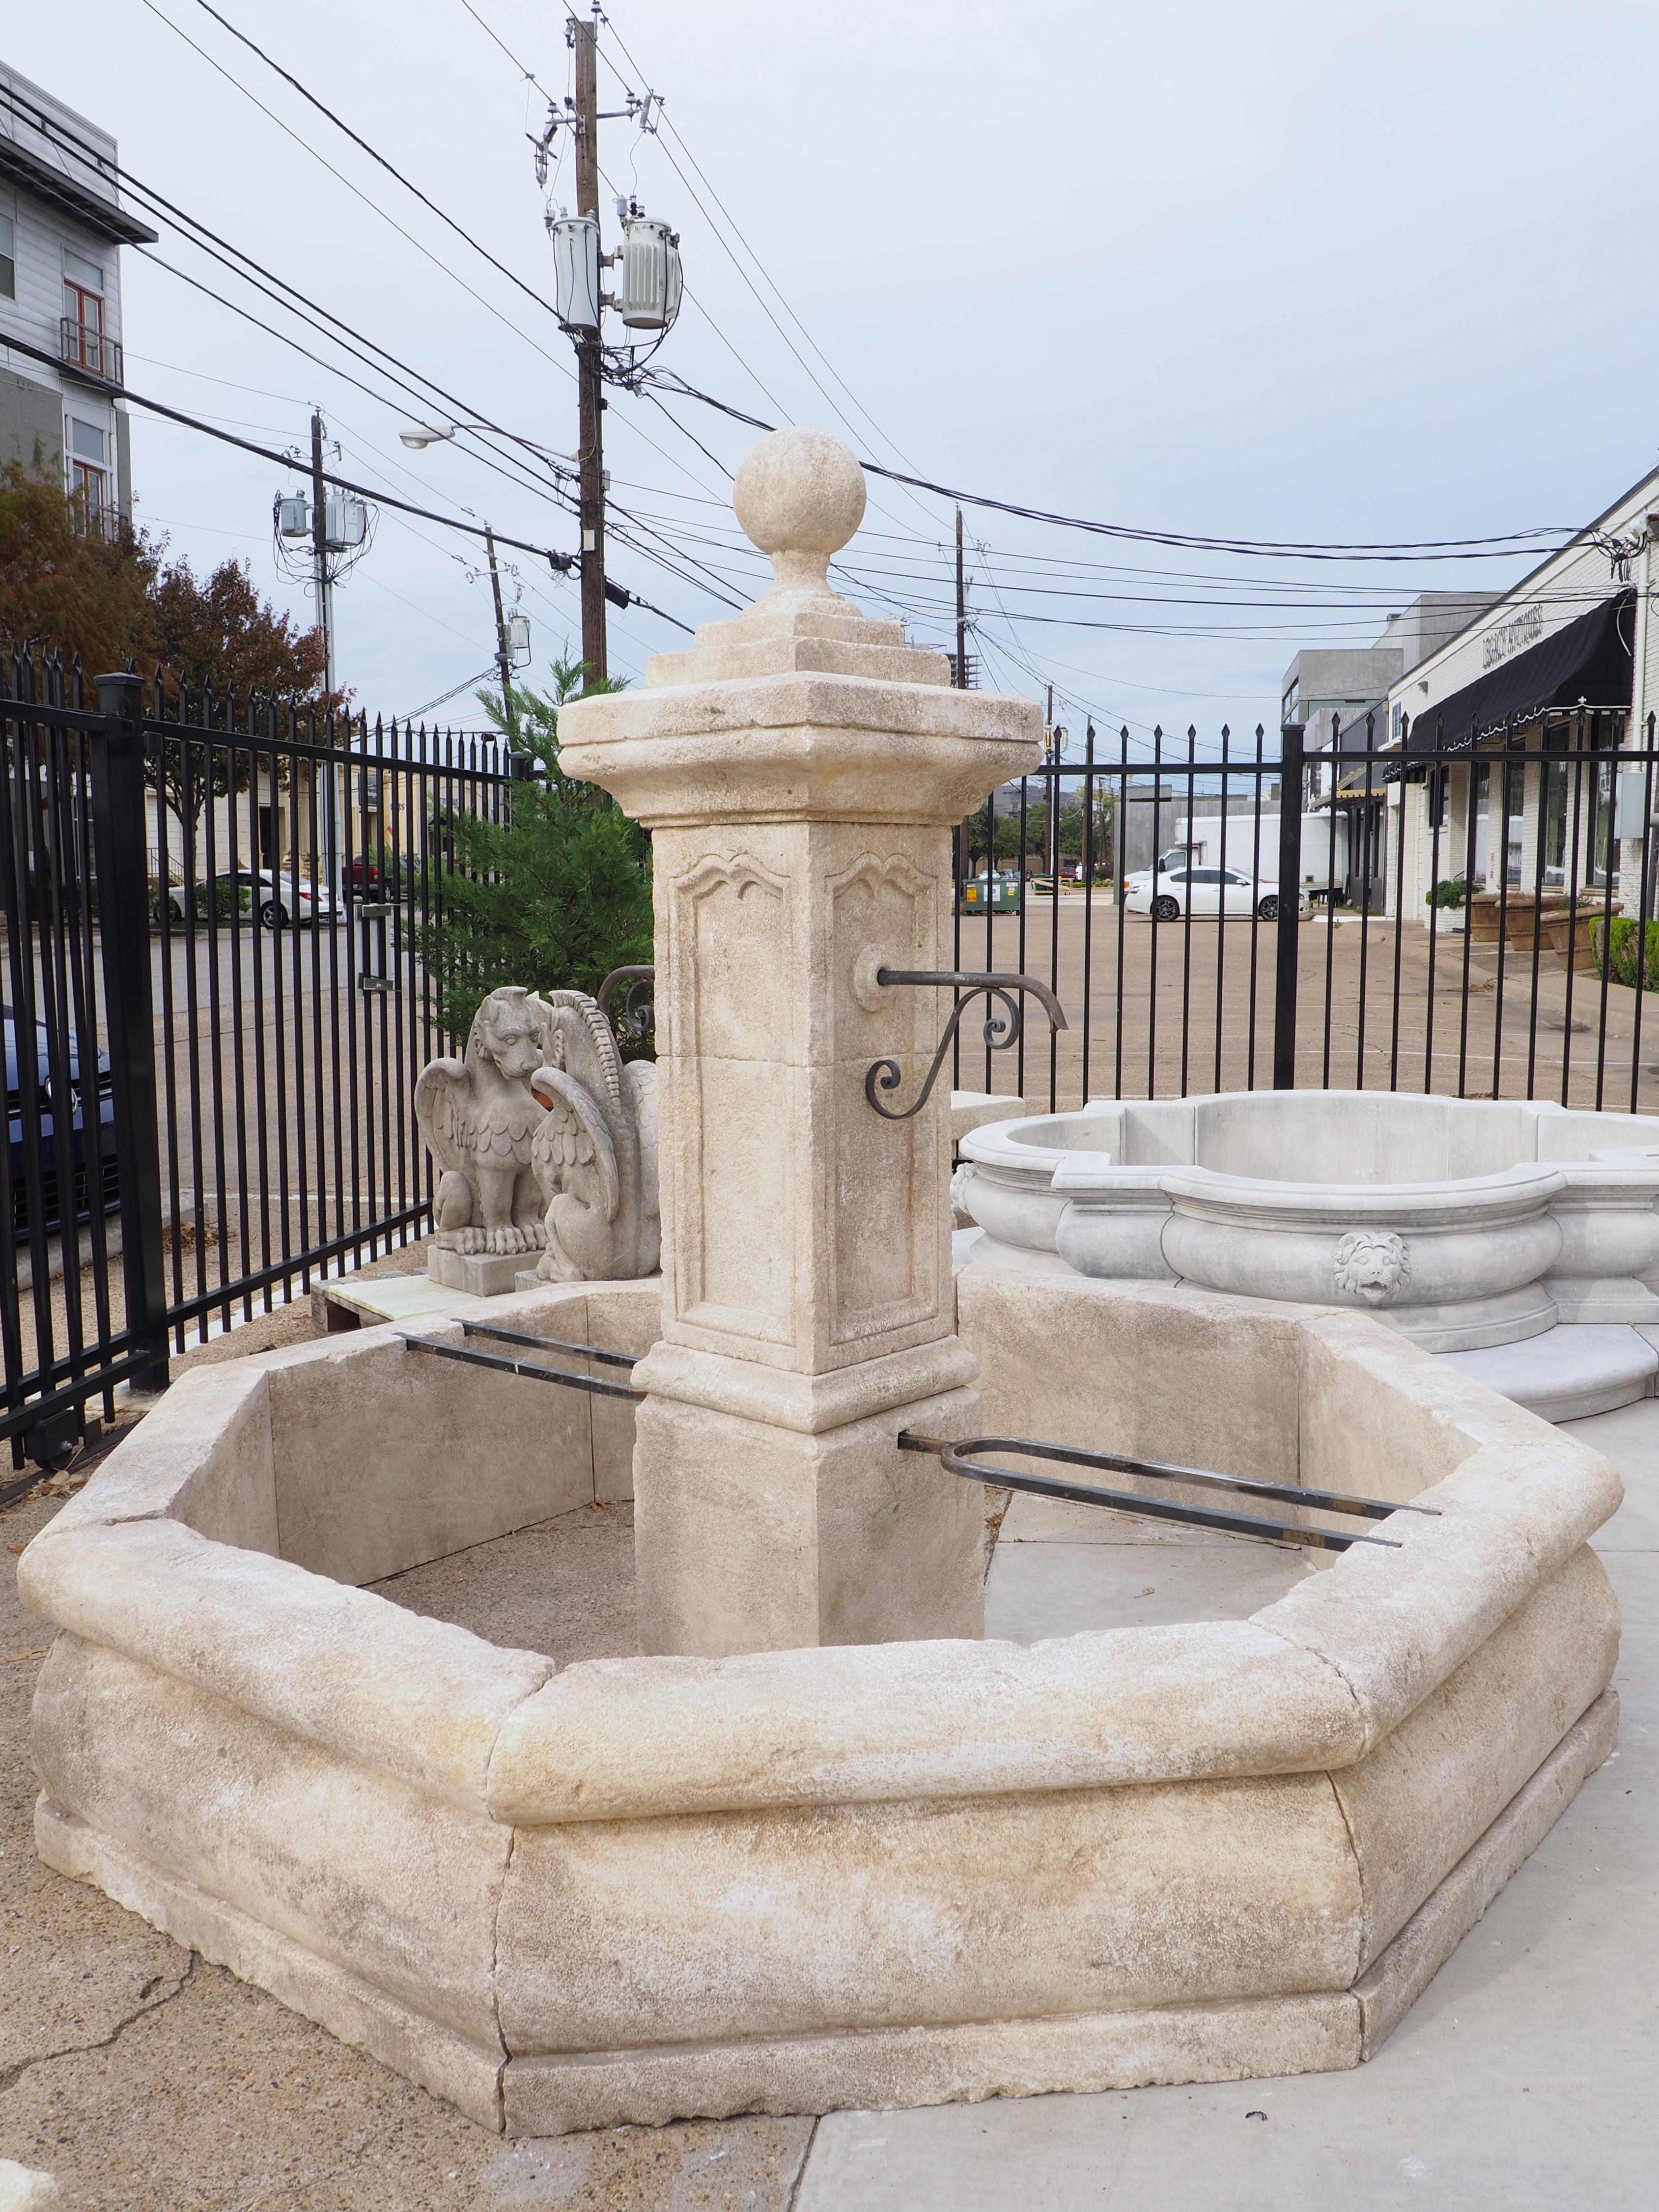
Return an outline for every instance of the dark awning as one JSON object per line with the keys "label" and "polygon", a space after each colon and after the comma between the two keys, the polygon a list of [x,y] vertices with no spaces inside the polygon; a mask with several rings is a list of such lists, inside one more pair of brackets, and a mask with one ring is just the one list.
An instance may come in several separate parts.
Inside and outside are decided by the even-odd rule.
{"label": "dark awning", "polygon": [[1623,590],[1415,718],[1408,732],[1407,751],[1468,748],[1486,732],[1525,723],[1547,709],[1576,707],[1581,701],[1593,708],[1628,707],[1631,701],[1635,592]]}
{"label": "dark awning", "polygon": [[160,234],[107,198],[9,138],[0,135],[0,176],[21,185],[27,191],[62,209],[101,236],[118,243],[137,245],[157,242]]}

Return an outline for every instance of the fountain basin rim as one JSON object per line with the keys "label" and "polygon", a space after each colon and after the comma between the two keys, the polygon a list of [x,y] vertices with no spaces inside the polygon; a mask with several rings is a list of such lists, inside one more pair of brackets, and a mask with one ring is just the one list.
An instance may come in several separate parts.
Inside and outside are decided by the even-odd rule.
{"label": "fountain basin rim", "polygon": [[[222,1541],[228,1507],[211,1460],[246,1457],[270,1418],[265,1374],[210,1368],[185,1377],[22,1556],[18,1586],[30,1608],[80,1642],[112,1649],[409,1784],[495,1818],[542,1821],[647,1818],[679,1812],[979,1795],[1340,1767],[1364,1758],[1615,1510],[1622,1489],[1607,1461],[1420,1352],[1367,1316],[1266,1306],[1335,1362],[1397,1390],[1463,1455],[1420,1496],[1445,1516],[1380,1524],[1403,1539],[1400,1553],[1351,1553],[1248,1622],[1107,1630],[1029,1646],[946,1642],[817,1648],[715,1659],[589,1660],[560,1669],[249,1547],[262,1532]],[[407,1359],[401,1338],[391,1328],[300,1349],[327,1359]],[[1237,1312],[1236,1300],[1145,1285],[1132,1298],[1179,1313]],[[1089,1298],[1109,1289],[1069,1277],[1038,1294]],[[293,1377],[295,1353],[269,1356]]]}

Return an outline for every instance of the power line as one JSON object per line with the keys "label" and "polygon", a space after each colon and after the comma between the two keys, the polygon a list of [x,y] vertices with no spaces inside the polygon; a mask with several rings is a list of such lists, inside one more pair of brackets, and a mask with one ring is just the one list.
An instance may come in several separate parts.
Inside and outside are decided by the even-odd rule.
{"label": "power line", "polygon": [[[177,267],[150,249],[142,249],[147,260],[210,299],[370,398],[401,415],[404,408],[335,362],[331,362],[238,302],[228,299],[198,277]],[[194,240],[189,241],[220,261],[234,274],[325,337],[386,378],[417,404],[425,407],[432,397],[445,398],[444,392],[410,368],[406,377],[398,375],[382,363],[397,358],[386,354],[378,359],[322,329],[322,325],[236,267],[235,264]],[[468,457],[482,462],[514,487],[546,499],[557,494],[556,482],[552,487],[524,471],[524,464],[518,464],[519,474],[501,464],[517,461],[514,455],[503,455],[492,447],[479,452],[467,447]],[[416,378],[428,388],[422,392],[409,378]],[[446,400],[446,404],[459,406],[459,403]],[[510,438],[512,434],[497,434]]]}
{"label": "power line", "polygon": [[[418,252],[442,273],[446,275],[472,299],[506,327],[521,338],[544,360],[556,366],[559,365],[556,356],[549,353],[531,336],[471,286],[398,222],[383,208],[371,199],[350,179],[327,161],[325,157],[264,103],[237,78],[204,48],[192,40],[155,4],[155,0],[143,0],[143,4],[222,77],[246,99],[322,167],[374,214],[378,216]],[[547,303],[532,292],[529,295],[544,307]],[[503,270],[505,274],[512,277],[512,271]],[[476,242],[468,238],[467,242],[476,246]],[[441,215],[442,211],[434,208],[434,212]],[[235,35],[233,26],[226,25]],[[485,258],[493,260],[493,257],[485,254]],[[518,283],[521,281],[514,277],[513,281]],[[416,190],[411,185],[408,187],[412,191]],[[452,228],[459,229],[459,226],[452,224]],[[521,286],[528,292],[531,288]],[[477,247],[477,251],[483,252],[483,248]],[[499,268],[502,265],[497,263],[494,264]],[[461,233],[462,237],[466,237],[466,234]],[[399,178],[400,182],[407,181]]]}
{"label": "power line", "polygon": [[[162,214],[182,229],[188,241],[225,266],[244,282],[362,362],[425,406],[434,396],[460,416],[472,416],[495,434],[520,446],[526,443],[489,420],[489,416],[371,339],[202,222],[127,168],[111,162],[114,174],[151,211]],[[306,349],[252,314],[149,251],[144,257],[217,300],[219,303],[305,353]],[[36,127],[50,131],[53,119],[15,92],[15,87],[0,86],[0,100]],[[385,405],[386,398],[332,365],[310,356]],[[545,495],[545,486],[538,478],[509,479]],[[517,455],[495,452],[496,461],[514,461],[521,471],[526,466]],[[64,141],[64,151],[78,152],[70,141]],[[333,325],[333,330],[322,330],[322,321]],[[418,392],[410,378],[426,389]]]}
{"label": "power line", "polygon": [[[909,459],[858,399],[808,331],[773,279],[691,151],[690,146],[671,116],[665,113],[663,125],[684,153],[687,161],[702,180],[732,234],[801,335],[867,423],[901,459],[908,462]],[[785,331],[722,237],[720,243],[778,333],[814,385],[850,431],[854,426]],[[667,146],[663,147],[665,155],[719,238],[719,228]],[[641,69],[613,25],[606,19],[607,27],[623,57],[637,73]]]}
{"label": "power line", "polygon": [[556,313],[553,305],[501,262],[331,108],[206,0],[197,0],[203,9],[363,151],[468,246],[546,312]]}
{"label": "power line", "polygon": [[[568,571],[579,562],[580,556],[562,552],[421,507],[385,490],[362,484],[325,469],[320,472],[325,482],[363,498],[486,542],[492,534],[496,544],[544,559],[555,568]],[[121,395],[125,401],[290,471],[296,465],[294,455],[260,446],[188,413],[125,387]],[[690,626],[607,578],[606,592],[623,594],[618,604],[635,605],[660,617],[690,635],[695,634]],[[9,334],[1,342],[9,349],[51,368],[59,366],[57,356]]]}
{"label": "power line", "polygon": [[[951,500],[1057,527],[1071,528],[1114,538],[1164,544],[1180,550],[1214,551],[1256,557],[1395,561],[1516,558],[1542,537],[1559,535],[1569,541],[1577,532],[1574,526],[1537,526],[1518,532],[1437,541],[1341,544],[1310,541],[1260,541],[1149,529],[1073,516],[951,486],[897,471],[860,455],[860,465],[869,472]],[[690,398],[754,428],[770,432],[777,427],[708,394],[669,372],[652,371],[649,380],[673,395]],[[1481,552],[1467,549],[1502,546],[1506,550]]]}

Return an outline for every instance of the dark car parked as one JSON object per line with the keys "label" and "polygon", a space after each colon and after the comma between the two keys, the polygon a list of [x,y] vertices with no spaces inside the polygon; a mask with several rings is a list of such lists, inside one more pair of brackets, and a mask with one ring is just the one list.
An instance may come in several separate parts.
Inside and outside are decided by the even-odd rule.
{"label": "dark car parked", "polygon": [[378,860],[361,854],[349,859],[343,872],[347,897],[360,901],[396,901],[412,881],[413,872],[408,860],[384,856]]}
{"label": "dark car parked", "polygon": [[[34,1032],[36,1079],[40,1105],[40,1145],[43,1227],[55,1232],[63,1224],[61,1181],[65,1164],[59,1155],[59,1126],[67,1127],[73,1221],[89,1220],[94,1206],[106,1214],[119,1210],[119,1182],[114,1152],[112,1078],[106,1056],[97,1055],[95,1082],[103,1158],[89,1162],[86,1143],[86,1093],[73,1041],[69,1048],[69,1096],[60,1105],[53,1095],[52,1056],[47,1025],[37,1022]],[[20,1243],[28,1237],[33,1224],[26,1177],[17,1025],[10,1008],[0,1008],[4,1035],[13,1234]]]}

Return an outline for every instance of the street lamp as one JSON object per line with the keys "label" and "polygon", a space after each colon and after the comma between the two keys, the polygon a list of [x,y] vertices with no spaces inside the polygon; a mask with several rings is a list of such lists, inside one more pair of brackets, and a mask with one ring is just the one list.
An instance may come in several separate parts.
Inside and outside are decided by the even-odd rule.
{"label": "street lamp", "polygon": [[507,433],[493,424],[459,422],[441,426],[418,422],[404,426],[399,432],[400,441],[410,450],[422,451],[436,443],[453,441],[459,432],[481,432],[506,437],[514,443],[556,462],[578,466],[578,456],[555,452],[513,433]]}

